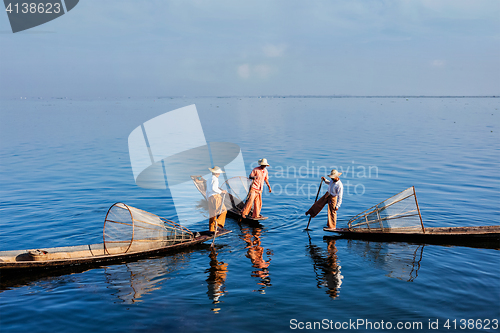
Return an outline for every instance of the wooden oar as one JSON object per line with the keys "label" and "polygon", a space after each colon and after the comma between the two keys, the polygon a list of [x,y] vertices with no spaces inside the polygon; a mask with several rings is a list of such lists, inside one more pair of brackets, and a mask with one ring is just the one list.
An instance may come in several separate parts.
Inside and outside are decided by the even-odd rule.
{"label": "wooden oar", "polygon": [[[315,204],[317,200],[319,195],[320,191],[323,181],[323,179],[321,179],[321,180],[317,194],[315,200]],[[312,230],[310,229],[309,229],[309,225],[311,221],[312,217],[311,215],[309,218],[309,219],[306,229],[303,230]]]}
{"label": "wooden oar", "polygon": [[[214,243],[218,229],[218,223],[216,220],[216,223],[214,235],[211,246],[212,248],[214,245]],[[225,196],[227,192],[222,196],[222,198],[221,205],[219,213],[217,216],[217,218],[219,217],[222,212],[222,208],[224,204],[224,202]]]}

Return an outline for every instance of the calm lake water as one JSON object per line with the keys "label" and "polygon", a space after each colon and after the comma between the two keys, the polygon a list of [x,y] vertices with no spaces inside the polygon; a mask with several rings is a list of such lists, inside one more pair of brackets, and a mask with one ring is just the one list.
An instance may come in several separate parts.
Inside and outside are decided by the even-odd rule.
{"label": "calm lake water", "polygon": [[[274,193],[265,193],[263,214],[270,218],[257,227],[228,218],[226,226],[234,232],[216,240],[215,251],[207,244],[183,252],[80,271],[63,271],[47,276],[35,276],[13,281],[0,280],[0,332],[271,332],[297,331],[313,322],[331,323],[332,327],[359,320],[359,331],[386,331],[388,322],[418,331],[431,331],[428,325],[438,325],[439,331],[480,331],[477,320],[482,320],[484,332],[499,331],[493,320],[500,320],[500,250],[479,248],[357,241],[332,238],[321,230],[326,223],[325,211],[311,221],[311,232],[303,232],[308,220],[304,213],[313,203],[320,177],[333,166],[342,171],[345,192],[337,226],[344,226],[349,218],[414,184],[426,227],[500,225],[500,98],[175,98],[79,100],[29,99],[0,101],[0,251],[98,243],[102,241],[102,226],[107,209],[115,202],[123,202],[167,218],[176,218],[172,200],[166,191],[139,188],[134,182],[128,151],[128,134],[147,120],[180,107],[196,103],[206,140],[238,143],[249,173],[256,160],[265,156],[271,165],[270,180]],[[208,221],[195,222],[190,229],[206,230]],[[463,330],[463,320],[474,320]]]}

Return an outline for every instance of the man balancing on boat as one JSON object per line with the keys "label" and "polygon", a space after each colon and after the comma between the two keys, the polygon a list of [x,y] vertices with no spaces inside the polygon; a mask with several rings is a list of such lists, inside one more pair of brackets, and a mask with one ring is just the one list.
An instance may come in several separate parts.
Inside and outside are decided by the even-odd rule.
{"label": "man balancing on boat", "polygon": [[268,175],[267,166],[269,166],[267,159],[263,158],[258,161],[259,166],[253,169],[248,178],[253,180],[248,196],[248,198],[244,207],[241,212],[242,218],[245,218],[253,207],[252,218],[256,219],[261,218],[260,212],[262,208],[262,194],[264,181],[266,183],[269,189],[269,193],[273,192],[272,191],[268,179]]}
{"label": "man balancing on boat", "polygon": [[209,215],[209,232],[215,232],[219,228],[223,229],[224,228],[227,210],[224,204],[223,196],[225,196],[227,192],[219,188],[219,177],[222,173],[226,173],[219,167],[214,165],[214,168],[208,168],[212,173],[211,181],[210,184],[207,184],[206,196],[208,201]]}
{"label": "man balancing on boat", "polygon": [[310,215],[311,219],[312,218],[316,217],[323,208],[328,204],[328,217],[327,226],[325,229],[336,229],[337,212],[340,207],[342,203],[343,191],[343,185],[339,178],[342,173],[341,173],[336,170],[334,168],[328,176],[332,180],[328,180],[324,177],[320,178],[327,184],[329,184],[328,190],[323,197],[322,197],[312,205],[310,209],[304,215]]}

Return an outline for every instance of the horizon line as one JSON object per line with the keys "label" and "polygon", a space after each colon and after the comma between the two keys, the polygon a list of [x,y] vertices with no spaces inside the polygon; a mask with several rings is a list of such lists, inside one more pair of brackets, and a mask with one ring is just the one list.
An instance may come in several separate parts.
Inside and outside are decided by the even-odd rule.
{"label": "horizon line", "polygon": [[205,95],[193,96],[183,95],[161,96],[129,96],[91,97],[75,96],[71,97],[65,96],[58,96],[42,97],[40,96],[0,97],[0,99],[58,99],[81,99],[79,98],[88,99],[121,99],[152,98],[156,99],[177,98],[408,98],[484,98],[500,98],[500,94],[498,95]]}

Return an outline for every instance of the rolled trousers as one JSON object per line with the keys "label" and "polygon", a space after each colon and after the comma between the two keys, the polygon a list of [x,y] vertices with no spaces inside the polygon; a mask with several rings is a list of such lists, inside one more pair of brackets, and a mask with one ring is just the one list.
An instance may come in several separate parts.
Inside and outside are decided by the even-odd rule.
{"label": "rolled trousers", "polygon": [[209,231],[216,231],[216,223],[219,227],[223,228],[225,224],[226,214],[227,214],[227,210],[222,200],[222,196],[219,194],[214,194],[208,198],[209,217]]}
{"label": "rolled trousers", "polygon": [[327,191],[324,196],[323,196],[317,201],[313,204],[306,214],[311,216],[313,218],[319,214],[326,204],[328,207],[328,220],[327,224],[328,228],[336,229],[337,213],[334,209],[336,205],[337,201],[337,196],[333,196]]}
{"label": "rolled trousers", "polygon": [[262,208],[262,192],[251,188],[249,194],[248,199],[242,211],[242,215],[243,215],[247,216],[252,208],[253,208],[253,212],[252,217],[255,218],[260,216],[260,212]]}

